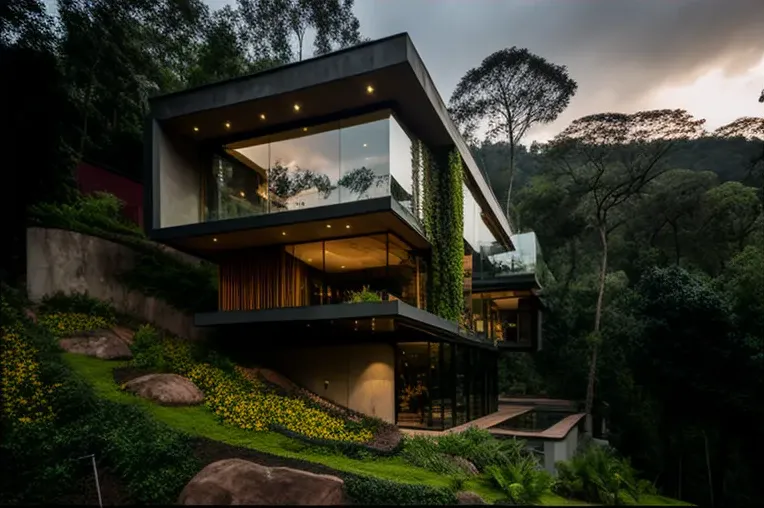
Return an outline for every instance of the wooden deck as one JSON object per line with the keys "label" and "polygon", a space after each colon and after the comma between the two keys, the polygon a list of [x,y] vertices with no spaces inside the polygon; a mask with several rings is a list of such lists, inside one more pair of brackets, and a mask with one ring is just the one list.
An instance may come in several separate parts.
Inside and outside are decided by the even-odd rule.
{"label": "wooden deck", "polygon": [[433,430],[400,428],[401,432],[408,435],[433,436],[438,436],[450,433],[457,433],[465,430],[471,427],[477,427],[483,429],[488,429],[493,433],[492,427],[508,419],[525,413],[532,410],[532,407],[524,406],[514,406],[501,404],[497,412],[491,414],[443,431]]}

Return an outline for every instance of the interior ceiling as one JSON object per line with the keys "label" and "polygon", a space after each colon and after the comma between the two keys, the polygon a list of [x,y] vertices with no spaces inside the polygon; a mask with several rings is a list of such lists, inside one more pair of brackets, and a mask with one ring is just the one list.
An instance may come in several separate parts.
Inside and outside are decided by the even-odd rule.
{"label": "interior ceiling", "polygon": [[519,298],[502,298],[500,299],[494,299],[493,302],[497,307],[498,309],[503,310],[514,310],[518,309]]}
{"label": "interior ceiling", "polygon": [[[269,245],[290,245],[381,233],[390,231],[415,249],[425,249],[430,246],[421,235],[393,212],[390,211],[351,216],[340,219],[301,222],[283,226],[240,230],[227,233],[215,234],[172,240],[171,243],[182,250],[208,258],[214,259],[227,251]],[[377,255],[362,252],[363,246],[355,247],[355,252],[351,254],[349,250],[341,251],[330,259],[337,260],[364,255]],[[381,252],[384,267],[384,245]],[[309,259],[319,259],[318,254]],[[354,260],[348,259],[351,264],[346,266],[351,266]],[[315,267],[315,262],[309,263]],[[342,266],[342,261],[337,262]]]}
{"label": "interior ceiling", "polygon": [[[385,235],[368,236],[351,238],[342,240],[326,242],[325,255],[325,271],[336,273],[346,272],[386,266],[386,252],[387,248]],[[323,261],[322,242],[312,243],[286,247],[287,251],[304,262],[318,269],[322,269]],[[392,250],[387,257],[390,265],[400,265],[405,259]]]}

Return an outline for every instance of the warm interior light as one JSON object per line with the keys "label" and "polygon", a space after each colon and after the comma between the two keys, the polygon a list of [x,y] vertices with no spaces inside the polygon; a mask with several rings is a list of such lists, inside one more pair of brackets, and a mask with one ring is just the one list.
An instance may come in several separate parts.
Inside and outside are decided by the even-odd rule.
{"label": "warm interior light", "polygon": [[219,240],[217,238],[213,238],[213,242],[217,242]]}
{"label": "warm interior light", "polygon": [[307,260],[309,263],[312,262],[312,258],[308,258]]}
{"label": "warm interior light", "polygon": [[284,232],[286,231],[282,232],[282,236],[286,236],[286,232]]}
{"label": "warm interior light", "polygon": [[327,228],[331,228],[332,227],[331,224],[327,224],[326,226]]}
{"label": "warm interior light", "polygon": [[374,91],[374,87],[372,85],[368,85],[366,88],[366,92],[369,94],[372,94]]}
{"label": "warm interior light", "polygon": [[300,107],[301,108],[299,104],[294,104],[294,110],[296,111],[300,111]]}
{"label": "warm interior light", "polygon": [[341,268],[344,269],[345,267],[345,265],[342,265]]}
{"label": "warm interior light", "polygon": [[241,191],[240,194],[241,197],[245,197],[245,192],[243,191]]}
{"label": "warm interior light", "polygon": [[348,224],[347,226],[346,224],[346,229],[350,229],[351,226]]}
{"label": "warm interior light", "polygon": [[194,128],[193,126],[193,130],[196,132],[200,131],[199,130],[199,128],[195,126]]}
{"label": "warm interior light", "polygon": [[306,128],[305,126],[303,129],[303,132],[307,132],[308,130],[307,126]]}
{"label": "warm interior light", "polygon": [[261,113],[259,117],[260,117],[261,120],[265,120],[266,119],[266,115],[263,113]]}
{"label": "warm interior light", "polygon": [[225,125],[226,128],[230,128],[231,126],[230,122],[226,122]]}

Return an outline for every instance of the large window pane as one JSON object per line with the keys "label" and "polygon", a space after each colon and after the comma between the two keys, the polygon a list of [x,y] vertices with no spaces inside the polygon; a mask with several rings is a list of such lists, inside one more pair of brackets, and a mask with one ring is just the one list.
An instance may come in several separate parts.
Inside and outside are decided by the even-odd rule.
{"label": "large window pane", "polygon": [[431,413],[430,416],[430,427],[441,429],[444,427],[443,402],[443,393],[441,380],[442,378],[441,370],[440,353],[441,343],[434,342],[429,344],[430,367],[430,376],[429,385]]}
{"label": "large window pane", "polygon": [[340,133],[340,171],[337,190],[340,202],[348,202],[374,198],[389,195],[390,184],[389,179],[390,157],[390,122],[389,111],[343,121]]}
{"label": "large window pane", "polygon": [[389,276],[388,288],[390,299],[398,299],[418,308],[424,308],[425,304],[421,289],[422,285],[420,278],[420,261],[418,257],[408,245],[395,235],[389,234],[388,256]]}
{"label": "large window pane", "polygon": [[456,414],[455,425],[460,425],[467,422],[468,416],[468,401],[469,395],[468,384],[469,362],[469,348],[458,345],[453,345],[456,351],[455,357],[456,377],[455,402],[455,410]]}
{"label": "large window pane", "polygon": [[479,249],[478,220],[483,223],[479,216],[480,210],[469,188],[463,182],[463,206],[464,228],[464,238],[475,251]]}
{"label": "large window pane", "polygon": [[413,182],[411,150],[412,144],[411,140],[407,133],[403,130],[394,117],[390,117],[390,173],[391,177],[390,186],[390,191],[393,198],[416,218],[416,212],[414,206],[414,182]]}
{"label": "large window pane", "polygon": [[221,220],[268,213],[267,192],[267,161],[268,145],[260,145],[252,149],[252,157],[264,163],[264,168],[253,162],[248,165],[233,157],[227,157],[218,155],[214,156],[211,172],[206,179],[204,187],[206,192],[204,217],[205,221]]}
{"label": "large window pane", "polygon": [[365,290],[377,293],[380,300],[387,289],[387,234],[367,236],[328,241],[324,242],[324,266],[325,271],[326,303],[343,303],[352,301],[355,293]]}
{"label": "large window pane", "polygon": [[430,393],[427,385],[429,376],[430,365],[430,359],[427,342],[418,342],[416,343],[399,343],[396,349],[397,374],[398,378],[396,384],[397,424],[406,427],[428,427],[430,411]]}
{"label": "large window pane", "polygon": [[339,203],[339,194],[337,184],[340,174],[340,136],[337,123],[316,127],[308,127],[280,134],[272,139],[270,151],[270,164],[268,180],[271,197],[271,212],[314,207]]}

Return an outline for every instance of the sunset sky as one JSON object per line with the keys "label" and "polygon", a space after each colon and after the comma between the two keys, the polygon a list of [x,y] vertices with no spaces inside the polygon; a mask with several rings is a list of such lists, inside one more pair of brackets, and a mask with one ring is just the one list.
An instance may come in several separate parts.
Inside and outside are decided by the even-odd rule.
{"label": "sunset sky", "polygon": [[[360,21],[362,34],[373,39],[408,31],[446,102],[461,76],[490,53],[514,45],[527,48],[553,62],[567,66],[580,87],[568,110],[553,124],[535,129],[528,140],[544,140],[557,133],[574,119],[588,114],[607,111],[632,112],[642,109],[685,108],[697,117],[706,118],[710,130],[742,116],[764,116],[764,104],[756,102],[764,85],[764,0],[356,0],[355,12]],[[236,0],[206,0],[211,7],[216,8]]]}

